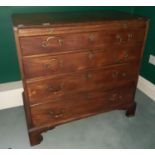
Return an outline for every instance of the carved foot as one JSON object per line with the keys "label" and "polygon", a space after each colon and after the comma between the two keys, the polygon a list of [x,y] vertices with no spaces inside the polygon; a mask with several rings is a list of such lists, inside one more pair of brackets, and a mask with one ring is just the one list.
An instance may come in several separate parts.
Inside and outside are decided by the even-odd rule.
{"label": "carved foot", "polygon": [[39,144],[40,144],[43,139],[43,138],[40,132],[30,132],[29,135],[30,142],[31,146],[33,146]]}
{"label": "carved foot", "polygon": [[127,109],[126,114],[127,117],[130,117],[135,115],[136,109],[136,103],[134,103],[131,107]]}
{"label": "carved foot", "polygon": [[42,132],[46,132],[47,131],[55,128],[55,126],[51,126],[49,127],[34,129],[30,129],[29,132],[29,137],[31,146],[33,146],[39,144],[40,144],[43,139],[42,135],[41,134]]}

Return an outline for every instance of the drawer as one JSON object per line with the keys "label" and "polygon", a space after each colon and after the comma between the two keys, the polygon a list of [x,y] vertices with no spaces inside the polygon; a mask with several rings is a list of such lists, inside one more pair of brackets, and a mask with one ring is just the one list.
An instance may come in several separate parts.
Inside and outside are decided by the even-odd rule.
{"label": "drawer", "polygon": [[33,55],[47,53],[54,53],[66,51],[71,50],[78,50],[83,49],[94,48],[103,46],[107,44],[111,46],[111,44],[115,44],[116,43],[121,44],[133,42],[142,42],[144,37],[145,31],[144,29],[139,29],[138,31],[136,30],[125,30],[101,31],[86,33],[67,34],[53,35],[42,36],[26,37],[21,37],[20,39],[20,43],[23,55]]}
{"label": "drawer", "polygon": [[134,95],[134,91],[133,87],[124,87],[126,88],[121,88],[110,91],[105,92],[103,91],[98,91],[89,93],[90,98],[87,98],[87,94],[80,97],[73,97],[69,99],[50,102],[39,105],[38,105],[31,107],[31,112],[33,124],[36,126],[51,124],[54,125],[60,124],[65,122],[84,117],[94,114],[115,109],[121,109],[129,107],[133,102]]}
{"label": "drawer", "polygon": [[45,78],[41,80],[35,81],[31,81],[27,82],[27,89],[29,97],[29,100],[31,104],[36,104],[49,99],[54,99],[70,94],[74,92],[79,92],[88,91],[101,88],[105,90],[120,86],[126,83],[128,83],[137,79],[137,69],[135,65],[125,64],[127,65],[122,65],[120,66],[103,69],[93,70],[89,70],[87,71],[74,74],[62,75],[54,76],[50,78]]}
{"label": "drawer", "polygon": [[140,58],[142,45],[140,44],[134,44],[130,45],[125,45],[106,48],[95,50],[89,50],[85,51],[68,53],[59,55],[34,56],[24,57],[23,60],[25,77],[28,78],[32,78],[49,75],[55,74],[66,73],[74,72],[84,70],[89,68],[93,68],[100,67],[107,65],[111,65],[119,63],[129,62],[138,61]]}

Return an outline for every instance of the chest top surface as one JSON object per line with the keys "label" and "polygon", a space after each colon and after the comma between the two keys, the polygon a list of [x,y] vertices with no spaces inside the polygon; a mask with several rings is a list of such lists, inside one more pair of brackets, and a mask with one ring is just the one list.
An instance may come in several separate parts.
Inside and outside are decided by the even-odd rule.
{"label": "chest top surface", "polygon": [[47,27],[52,25],[55,26],[59,26],[67,24],[76,24],[83,23],[90,24],[97,23],[101,23],[109,21],[113,21],[132,20],[147,20],[146,18],[139,16],[134,15],[130,13],[126,13],[117,11],[109,11],[106,10],[102,11],[85,11],[63,12],[58,12],[40,13],[32,13],[18,14],[14,14],[12,15],[13,23],[14,27],[22,28],[37,27]]}

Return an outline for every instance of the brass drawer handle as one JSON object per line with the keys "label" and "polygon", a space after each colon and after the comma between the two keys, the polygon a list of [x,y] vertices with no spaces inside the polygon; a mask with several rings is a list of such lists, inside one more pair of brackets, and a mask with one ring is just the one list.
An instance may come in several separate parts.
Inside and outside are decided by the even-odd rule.
{"label": "brass drawer handle", "polygon": [[116,38],[121,44],[123,42],[123,38],[119,35],[117,33]]}
{"label": "brass drawer handle", "polygon": [[94,58],[94,54],[91,50],[88,54],[88,58],[90,61]]}
{"label": "brass drawer handle", "polygon": [[63,109],[58,112],[55,112],[51,110],[51,111],[48,112],[51,117],[54,118],[59,118],[64,116],[64,114],[65,110]]}
{"label": "brass drawer handle", "polygon": [[113,102],[122,100],[123,99],[122,95],[120,95],[116,93],[115,93],[111,95],[109,99],[109,101]]}
{"label": "brass drawer handle", "polygon": [[51,86],[47,86],[47,89],[48,91],[53,93],[56,94],[61,91],[62,91],[63,87],[63,84],[60,85],[56,87]]}
{"label": "brass drawer handle", "polygon": [[88,72],[87,72],[85,76],[87,80],[88,80],[92,78],[92,74]]}
{"label": "brass drawer handle", "polygon": [[121,62],[128,59],[129,57],[128,51],[125,51],[124,54],[120,59],[116,59],[117,64],[118,63],[122,63]]}
{"label": "brass drawer handle", "polygon": [[60,66],[58,67],[63,68],[64,67],[63,60],[59,60],[56,58],[52,58],[49,63],[43,64],[44,69],[46,70],[51,68],[55,65]]}
{"label": "brass drawer handle", "polygon": [[111,94],[113,95],[108,99],[113,102],[116,101],[121,101],[123,98],[123,96],[116,93],[115,94]]}
{"label": "brass drawer handle", "polygon": [[116,35],[116,39],[120,42],[118,43],[126,43],[127,41],[128,40],[124,40],[121,35]]}
{"label": "brass drawer handle", "polygon": [[117,96],[119,95],[115,93],[111,95],[109,99],[109,101],[112,101],[113,102],[117,100]]}
{"label": "brass drawer handle", "polygon": [[48,91],[52,92],[56,92],[61,91],[61,88],[55,88],[51,86],[48,86],[47,90],[48,88]]}
{"label": "brass drawer handle", "polygon": [[59,46],[62,47],[63,45],[63,41],[64,40],[60,39],[57,41],[59,42]]}
{"label": "brass drawer handle", "polygon": [[[49,42],[50,40],[55,39],[58,37],[52,36],[50,37],[49,37],[44,41],[42,43],[42,47],[48,47],[50,45]],[[63,45],[63,40],[61,39],[57,39],[59,46],[62,47]]]}
{"label": "brass drawer handle", "polygon": [[128,40],[132,39],[133,38],[133,34],[131,33],[129,33],[128,36]]}
{"label": "brass drawer handle", "polygon": [[54,119],[55,118],[63,117],[64,116],[64,112],[62,110],[61,112],[54,115]]}
{"label": "brass drawer handle", "polygon": [[124,71],[122,74],[122,77],[126,77],[127,75],[126,71],[125,73]]}
{"label": "brass drawer handle", "polygon": [[54,29],[52,28],[48,30],[48,33],[52,34],[54,31]]}
{"label": "brass drawer handle", "polygon": [[88,38],[90,42],[94,42],[95,40],[95,36],[92,32],[91,35],[90,33]]}
{"label": "brass drawer handle", "polygon": [[130,56],[129,55],[127,51],[126,50],[123,57],[126,59]]}
{"label": "brass drawer handle", "polygon": [[114,79],[118,78],[118,76],[119,72],[117,71],[113,73],[112,74],[112,78]]}
{"label": "brass drawer handle", "polygon": [[122,40],[124,39],[120,36],[122,35],[116,35],[116,39],[121,43],[124,43],[132,39],[133,38],[133,34],[131,33],[130,33],[127,35],[128,39],[126,40]]}
{"label": "brass drawer handle", "polygon": [[57,62],[59,61],[55,58],[54,58],[50,60],[50,62],[44,65],[46,70],[47,69],[48,69],[55,64],[59,63]]}

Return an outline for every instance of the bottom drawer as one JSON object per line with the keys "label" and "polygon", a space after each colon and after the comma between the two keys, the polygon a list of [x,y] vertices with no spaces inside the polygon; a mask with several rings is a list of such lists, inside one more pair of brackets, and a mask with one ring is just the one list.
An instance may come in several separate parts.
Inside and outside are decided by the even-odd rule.
{"label": "bottom drawer", "polygon": [[48,124],[52,125],[56,125],[76,119],[80,119],[80,118],[95,114],[102,112],[111,110],[116,109],[126,108],[132,104],[133,103],[134,93],[134,87],[125,87],[127,88],[123,88],[107,91],[108,92],[103,92],[100,90],[93,92],[89,93],[93,97],[81,98],[76,98],[76,96],[66,100],[62,101],[55,101],[33,106],[32,105],[31,110],[33,125],[36,126],[46,125]]}

